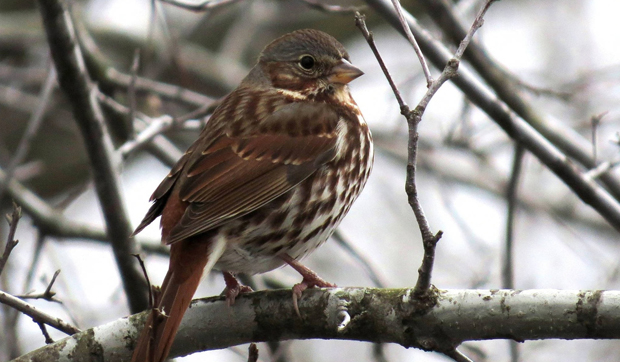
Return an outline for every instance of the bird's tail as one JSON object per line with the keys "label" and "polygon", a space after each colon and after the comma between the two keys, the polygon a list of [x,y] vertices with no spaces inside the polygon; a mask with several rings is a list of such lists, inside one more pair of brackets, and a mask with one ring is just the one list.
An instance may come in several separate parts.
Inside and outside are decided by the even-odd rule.
{"label": "bird's tail", "polygon": [[202,278],[203,272],[208,274],[225,249],[225,244],[224,240],[218,240],[213,243],[202,241],[185,240],[172,244],[170,265],[161,288],[161,292],[155,302],[155,307],[151,311],[138,340],[131,362],[163,362],[167,357],[183,317]]}

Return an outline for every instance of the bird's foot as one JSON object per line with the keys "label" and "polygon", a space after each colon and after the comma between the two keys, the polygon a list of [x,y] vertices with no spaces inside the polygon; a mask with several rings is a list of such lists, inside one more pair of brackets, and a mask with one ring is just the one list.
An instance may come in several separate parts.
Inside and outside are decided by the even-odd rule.
{"label": "bird's foot", "polygon": [[301,274],[303,278],[302,282],[294,285],[292,289],[293,293],[293,305],[296,313],[301,319],[301,316],[298,305],[298,301],[301,297],[304,290],[314,287],[337,287],[336,285],[328,282],[321,278],[312,270],[304,266],[296,260],[285,254],[284,254],[279,257]]}
{"label": "bird's foot", "polygon": [[246,293],[253,292],[252,288],[248,286],[240,284],[236,278],[232,273],[228,272],[223,272],[224,279],[226,284],[226,288],[224,292],[228,306],[232,306],[235,302],[236,297],[241,294]]}

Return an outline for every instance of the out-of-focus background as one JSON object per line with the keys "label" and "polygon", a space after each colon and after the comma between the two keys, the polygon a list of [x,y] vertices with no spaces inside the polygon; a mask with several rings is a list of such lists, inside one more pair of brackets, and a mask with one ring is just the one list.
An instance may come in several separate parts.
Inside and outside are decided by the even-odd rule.
{"label": "out-of-focus background", "polygon": [[[72,2],[72,11],[92,76],[104,94],[150,117],[183,115],[231,91],[250,69],[263,46],[288,31],[309,27],[326,31],[345,43],[353,63],[367,73],[350,86],[374,134],[377,152],[374,171],[362,195],[338,230],[345,244],[353,246],[366,263],[362,263],[334,239],[306,259],[305,264],[339,286],[413,287],[422,255],[419,231],[404,192],[407,132],[406,123],[374,56],[356,26],[352,14],[320,11],[301,1],[250,0],[233,2],[206,12],[193,12],[154,0],[81,0]],[[614,0],[506,0],[493,4],[475,38],[504,69],[506,79],[549,122],[566,135],[575,134],[589,143],[595,133],[598,162],[619,160],[620,100],[620,3]],[[506,189],[512,173],[514,145],[504,132],[451,84],[446,84],[431,102],[421,125],[418,186],[430,226],[445,233],[438,246],[433,282],[438,288],[502,288],[501,273],[507,222]],[[41,123],[21,163],[11,166],[18,146],[39,104],[52,62],[35,1],[3,0],[0,4],[0,172],[12,168],[13,178],[28,190],[0,189],[2,214],[9,212],[13,192],[32,192],[70,222],[101,231],[105,226],[94,189],[83,141],[64,96],[54,83]],[[514,287],[518,289],[619,289],[620,235],[586,205],[533,156],[526,152],[518,190],[518,203],[514,224]],[[86,329],[126,316],[129,311],[111,249],[106,242],[59,235],[46,229],[43,219],[26,211],[15,236],[20,241],[1,276],[0,289],[15,294],[44,291],[56,269],[62,270],[53,288],[62,304],[37,300],[31,302],[44,311]],[[375,345],[357,342],[314,340],[283,342],[274,355],[262,344],[260,361],[445,361],[445,356],[387,344],[378,358]],[[418,60],[408,42],[369,7],[363,9],[379,49],[408,103],[415,106],[426,89]],[[171,167],[164,156],[148,147],[133,153],[119,168],[125,205],[136,227],[149,206],[148,197]],[[573,341],[547,340],[519,344],[521,361],[619,361],[620,341]],[[32,320],[1,305],[0,360],[9,360],[45,344],[41,331]],[[136,49],[140,49],[139,76],[184,87],[206,96],[180,100],[138,90],[133,101],[127,86]],[[510,349],[508,341],[467,342],[462,350],[476,361],[510,361]],[[246,346],[192,355],[178,361],[247,361]],[[290,287],[299,281],[299,275],[288,267],[253,278],[260,289],[277,282]],[[447,38],[417,0],[406,0],[402,5],[441,41]],[[118,147],[133,133],[126,120],[104,107],[114,141]],[[167,269],[166,256],[146,250],[146,265],[152,281],[159,285]],[[199,126],[172,129],[164,134],[181,153],[197,135]],[[454,12],[469,26],[482,1],[475,0],[452,1]],[[219,294],[225,286],[220,275],[215,273],[204,281],[195,297]],[[136,240],[150,245],[158,244],[158,226],[152,224]],[[333,1],[330,5],[363,6],[363,1]],[[593,133],[592,119],[607,111]],[[49,329],[54,340],[64,337],[60,332]],[[7,228],[3,220],[1,238],[5,242]]]}

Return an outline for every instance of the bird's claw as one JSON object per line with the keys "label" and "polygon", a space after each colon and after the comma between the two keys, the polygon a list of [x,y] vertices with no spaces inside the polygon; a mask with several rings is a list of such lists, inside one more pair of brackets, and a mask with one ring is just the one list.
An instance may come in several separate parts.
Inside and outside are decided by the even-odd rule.
{"label": "bird's claw", "polygon": [[303,291],[309,288],[316,287],[322,288],[329,287],[337,287],[336,285],[328,282],[319,277],[315,274],[312,278],[304,278],[301,282],[293,286],[292,291],[292,296],[294,309],[297,315],[301,318],[301,314],[299,310],[298,304],[298,300],[301,299]]}

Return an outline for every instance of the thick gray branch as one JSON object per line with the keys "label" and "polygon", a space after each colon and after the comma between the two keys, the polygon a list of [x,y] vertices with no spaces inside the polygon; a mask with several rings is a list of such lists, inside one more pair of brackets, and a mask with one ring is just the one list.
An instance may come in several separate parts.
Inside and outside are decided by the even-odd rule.
{"label": "thick gray branch", "polygon": [[[445,290],[436,292],[437,304],[420,305],[412,296],[412,289],[331,288],[305,290],[300,303],[301,319],[297,317],[293,308],[290,290],[265,291],[241,295],[233,307],[228,307],[223,298],[209,298],[195,301],[185,316],[169,357],[177,357],[204,350],[217,349],[252,342],[297,339],[337,339],[389,343],[397,343],[403,346],[442,351],[449,350],[464,341],[498,339],[530,340],[552,338],[572,339],[607,338],[620,338],[620,291],[502,290]],[[128,360],[145,317],[144,312],[91,329],[25,355],[15,361],[35,361],[80,360],[117,361]]]}

